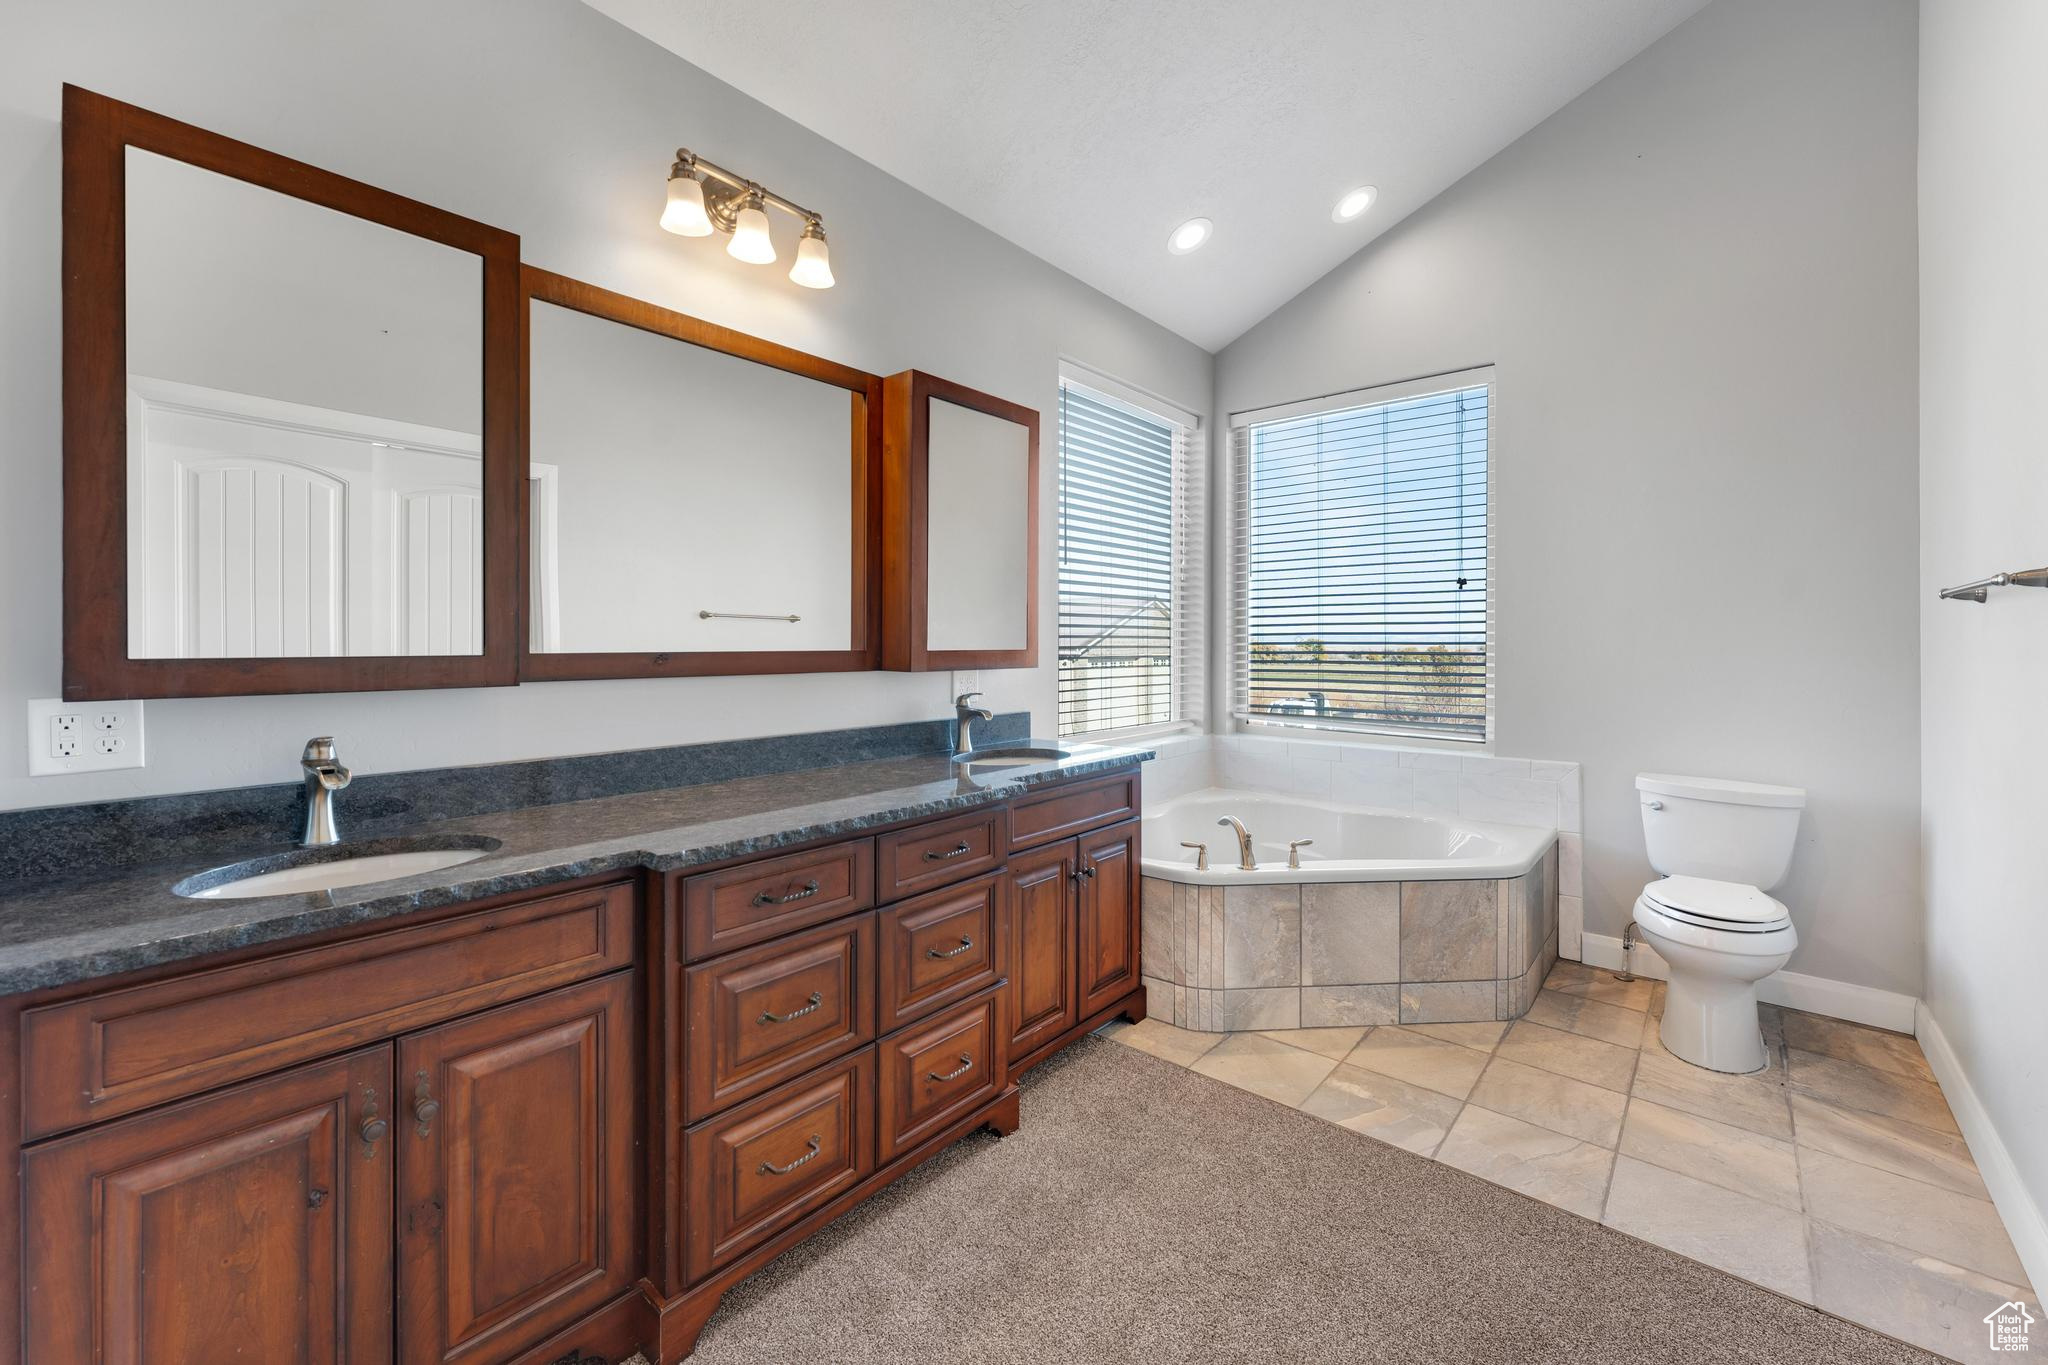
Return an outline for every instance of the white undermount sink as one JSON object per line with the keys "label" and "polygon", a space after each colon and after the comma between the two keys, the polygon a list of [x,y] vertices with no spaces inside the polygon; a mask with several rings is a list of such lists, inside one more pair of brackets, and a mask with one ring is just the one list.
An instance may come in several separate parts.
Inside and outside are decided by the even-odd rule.
{"label": "white undermount sink", "polygon": [[497,840],[479,840],[456,845],[438,844],[428,847],[406,847],[403,841],[378,841],[355,853],[308,850],[302,854],[263,859],[202,873],[179,883],[172,889],[182,897],[208,899],[241,899],[325,891],[399,879],[465,864],[484,856],[498,846]]}
{"label": "white undermount sink", "polygon": [[1020,744],[979,749],[953,756],[954,763],[972,772],[1033,765],[1070,757],[1071,750],[1045,745]]}

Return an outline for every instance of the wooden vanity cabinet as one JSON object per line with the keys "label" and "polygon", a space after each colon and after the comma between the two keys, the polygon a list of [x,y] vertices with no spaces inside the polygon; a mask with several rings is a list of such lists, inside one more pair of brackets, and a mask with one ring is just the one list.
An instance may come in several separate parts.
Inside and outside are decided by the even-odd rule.
{"label": "wooden vanity cabinet", "polygon": [[1013,855],[1006,875],[1014,930],[1008,1019],[1010,1059],[1016,1062],[1075,1027],[1080,1017],[1075,970],[1076,910],[1074,840]]}
{"label": "wooden vanity cabinet", "polygon": [[315,1063],[150,1114],[117,1121],[31,1149],[22,1158],[24,1361],[147,1365],[238,1360],[384,1365],[393,1359],[391,1278],[393,1259],[391,1052],[386,1045]]}
{"label": "wooden vanity cabinet", "polygon": [[1076,989],[1081,1016],[1091,1016],[1140,988],[1140,909],[1142,893],[1138,822],[1132,819],[1076,838],[1076,866],[1080,875],[1075,938]]}
{"label": "wooden vanity cabinet", "polygon": [[1092,832],[1012,854],[1007,873],[1015,928],[1009,1046],[1011,1060],[1025,1066],[1042,1058],[1041,1049],[1056,1048],[1081,1021],[1114,1006],[1141,988],[1139,921],[1141,885],[1137,820],[1126,820]]}
{"label": "wooden vanity cabinet", "polygon": [[240,1359],[330,1365],[534,1365],[622,1358],[641,1348],[656,1365],[681,1362],[728,1287],[976,1127],[1016,1130],[1019,1073],[1118,1014],[1140,1019],[1137,767],[1109,774],[1037,787],[1010,801],[723,865],[568,883],[290,947],[0,1001],[0,1143],[20,1164],[19,1229],[21,1296],[0,1306],[0,1365],[179,1365]]}
{"label": "wooden vanity cabinet", "polygon": [[637,1277],[638,1125],[634,987],[631,973],[619,973],[404,1038],[398,1043],[393,1142],[397,1162],[399,1365],[499,1362],[517,1347],[539,1341],[631,1290]]}
{"label": "wooden vanity cabinet", "polygon": [[[559,1334],[631,1301],[643,1269],[644,1143],[642,1008],[631,957],[638,907],[631,883],[525,895],[432,922],[29,1005],[20,1028],[23,1113],[65,1130],[22,1148],[23,1361],[108,1365],[174,1365],[233,1360],[319,1362],[323,1365],[520,1365]],[[74,1093],[107,1097],[108,1119],[78,1123],[54,1099],[87,1078],[103,1083]],[[207,1003],[245,998],[239,1021]],[[169,1093],[173,1101],[139,1108],[136,1099]],[[299,1061],[322,1045],[339,1055]]]}

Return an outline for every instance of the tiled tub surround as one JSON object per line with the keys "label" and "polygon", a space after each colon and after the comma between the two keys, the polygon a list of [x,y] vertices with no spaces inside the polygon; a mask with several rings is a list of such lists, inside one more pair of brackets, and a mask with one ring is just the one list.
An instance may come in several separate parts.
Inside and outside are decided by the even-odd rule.
{"label": "tiled tub surround", "polygon": [[1356,740],[1320,740],[1304,729],[1301,739],[1267,732],[1163,737],[1147,742],[1158,756],[1146,769],[1147,805],[1211,787],[1290,795],[1403,812],[1505,824],[1547,827],[1557,831],[1558,955],[1577,961],[1583,924],[1581,774],[1578,763],[1483,755]]}
{"label": "tiled tub surround", "polygon": [[1769,1005],[1761,1011],[1769,1061],[1763,1072],[1735,1077],[1694,1068],[1664,1051],[1658,1033],[1664,985],[1560,962],[1522,1021],[1229,1034],[1187,1032],[1154,1020],[1104,1031],[1154,1056],[1490,1180],[1960,1361],[2031,1359],[1989,1351],[1983,1316],[2015,1298],[2041,1316],[2036,1296],[1932,1072],[1914,1038]]}
{"label": "tiled tub surround", "polygon": [[1143,882],[1143,968],[1151,1016],[1183,1028],[1207,1032],[1508,1020],[1527,1012],[1556,956],[1558,853],[1554,844],[1527,873],[1504,879],[1282,883],[1251,885],[1194,885],[1147,875]]}

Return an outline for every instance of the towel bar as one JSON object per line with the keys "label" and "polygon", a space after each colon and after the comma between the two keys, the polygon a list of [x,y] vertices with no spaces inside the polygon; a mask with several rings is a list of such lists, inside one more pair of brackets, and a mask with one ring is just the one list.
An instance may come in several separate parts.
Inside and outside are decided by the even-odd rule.
{"label": "towel bar", "polygon": [[2000,574],[1941,590],[1938,596],[1942,599],[1965,600],[1981,603],[1987,600],[1989,588],[2006,586],[2048,588],[2048,567]]}

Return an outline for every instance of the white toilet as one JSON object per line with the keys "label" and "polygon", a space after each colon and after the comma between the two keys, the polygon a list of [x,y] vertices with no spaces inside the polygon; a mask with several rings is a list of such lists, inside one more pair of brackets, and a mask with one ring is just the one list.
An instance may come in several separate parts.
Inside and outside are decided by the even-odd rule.
{"label": "white toilet", "polygon": [[1786,908],[1764,892],[1782,882],[1788,872],[1805,795],[1802,789],[1717,779],[1641,774],[1636,779],[1650,864],[1665,876],[1646,885],[1632,915],[1644,941],[1669,965],[1669,980],[1660,1037],[1670,1053],[1699,1066],[1723,1072],[1752,1073],[1766,1064],[1757,1015],[1756,983],[1785,965],[1798,940]]}

